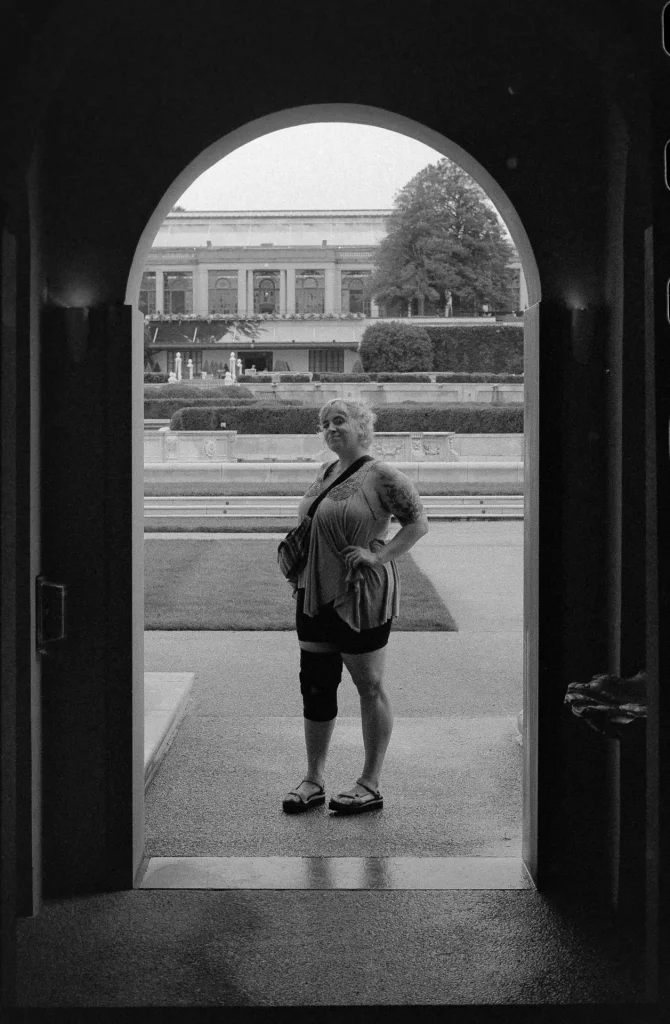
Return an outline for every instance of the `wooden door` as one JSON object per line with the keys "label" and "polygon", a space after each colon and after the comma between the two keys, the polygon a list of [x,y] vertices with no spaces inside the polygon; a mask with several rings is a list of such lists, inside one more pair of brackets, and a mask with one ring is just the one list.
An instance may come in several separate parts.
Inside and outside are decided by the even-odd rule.
{"label": "wooden door", "polygon": [[132,440],[137,418],[137,395],[133,395],[133,375],[141,388],[143,352],[141,326],[138,343],[133,345],[131,307],[113,306],[96,309],[49,309],[44,317],[42,343],[42,503],[43,573],[67,587],[65,638],[43,659],[44,881],[46,894],[57,895],[132,887],[134,861],[138,860],[141,840],[133,826],[137,807],[138,742],[139,658],[137,643],[138,598],[137,592],[138,555],[133,500],[137,504],[136,468]]}

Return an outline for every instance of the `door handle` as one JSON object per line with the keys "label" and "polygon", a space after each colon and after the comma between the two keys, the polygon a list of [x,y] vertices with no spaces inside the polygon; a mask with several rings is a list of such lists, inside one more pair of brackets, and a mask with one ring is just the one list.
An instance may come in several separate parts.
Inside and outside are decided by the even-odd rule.
{"label": "door handle", "polygon": [[51,653],[52,645],[66,639],[66,604],[67,588],[65,584],[55,583],[49,581],[41,575],[36,578],[36,643],[37,651],[42,654]]}

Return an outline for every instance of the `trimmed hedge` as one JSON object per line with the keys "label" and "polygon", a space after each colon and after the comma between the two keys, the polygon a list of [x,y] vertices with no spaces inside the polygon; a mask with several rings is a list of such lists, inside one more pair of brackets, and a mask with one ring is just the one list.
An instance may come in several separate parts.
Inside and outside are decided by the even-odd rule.
{"label": "trimmed hedge", "polygon": [[432,346],[433,354],[433,370],[440,372],[452,371],[459,372],[469,371],[518,374],[523,372],[523,323],[506,326],[490,322],[488,323],[455,326],[431,325],[424,326]]}
{"label": "trimmed hedge", "polygon": [[189,407],[241,404],[254,404],[256,399],[252,392],[245,388],[237,386],[218,387],[203,389],[186,384],[171,384],[164,387],[144,387],[144,419],[168,419],[179,409]]}
{"label": "trimmed hedge", "polygon": [[427,371],[433,368],[433,353],[429,338],[424,327],[401,321],[375,322],[366,327],[361,340],[359,352],[364,371],[405,372]]}
{"label": "trimmed hedge", "polygon": [[378,372],[376,376],[377,383],[391,382],[402,383],[431,383],[431,378],[429,374],[425,373],[392,373]]}
{"label": "trimmed hedge", "polygon": [[243,406],[251,406],[255,404],[254,400],[216,397],[209,399],[202,398],[189,400],[184,398],[147,400],[144,401],[144,419],[167,419],[180,409],[185,408]]}
{"label": "trimmed hedge", "polygon": [[[366,383],[375,382],[420,383],[428,383],[432,380],[429,373],[389,373],[379,372],[359,373],[313,372],[311,383]],[[435,379],[437,383],[471,383],[475,382],[508,383],[516,383],[523,384],[523,373],[497,373],[452,371],[444,373],[435,373]],[[261,375],[256,375],[255,381],[262,383],[269,383],[272,379],[266,375],[261,379]],[[296,375],[301,377],[301,382],[307,382],[302,379],[305,375]],[[249,383],[253,382],[251,378],[245,378]],[[282,374],[281,383],[285,379]]]}
{"label": "trimmed hedge", "polygon": [[416,405],[402,404],[391,406],[383,406],[376,409],[377,417],[375,429],[381,432],[404,431],[453,431],[457,433],[523,433],[523,406],[504,406],[472,404],[458,404],[450,405],[417,403]]}
{"label": "trimmed hedge", "polygon": [[228,400],[232,397],[252,401],[256,400],[254,395],[249,389],[235,385],[202,388],[184,383],[169,384],[164,387],[145,387],[144,392],[145,399],[162,399],[183,398],[190,399],[199,397],[207,399],[212,398],[224,398]]}
{"label": "trimmed hedge", "polygon": [[[279,375],[279,383],[309,383],[311,379],[310,373],[299,373],[281,372]],[[245,383],[273,383],[272,376],[268,373],[258,373],[254,375],[245,374],[241,375],[236,379]]]}
{"label": "trimmed hedge", "polygon": [[435,374],[436,383],[480,383],[509,384],[524,384],[524,374],[464,373],[454,373]]}
{"label": "trimmed hedge", "polygon": [[228,429],[237,431],[242,434],[266,433],[271,434],[303,434],[316,433],[319,427],[318,410],[301,404],[291,405],[273,402],[266,404],[257,403],[252,406],[223,406],[207,408],[183,408],[173,413],[170,425],[170,430],[219,430],[221,420],[225,420]]}
{"label": "trimmed hedge", "polygon": [[152,372],[144,372],[144,383],[159,384],[167,383],[169,378],[168,373]]}
{"label": "trimmed hedge", "polygon": [[[516,406],[500,406],[467,404],[456,405],[418,404],[400,404],[372,409],[377,415],[376,430],[382,432],[405,431],[454,431],[458,433],[523,433],[523,408]],[[219,430],[221,421],[225,421],[228,429],[244,434],[308,434],[318,432],[318,409],[301,406],[282,408],[275,404],[259,404],[255,405],[225,406],[206,408],[185,408],[173,413],[170,430]]]}
{"label": "trimmed hedge", "polygon": [[356,373],[319,373],[318,378],[319,382],[340,383],[367,383],[372,381],[376,378],[376,374]]}

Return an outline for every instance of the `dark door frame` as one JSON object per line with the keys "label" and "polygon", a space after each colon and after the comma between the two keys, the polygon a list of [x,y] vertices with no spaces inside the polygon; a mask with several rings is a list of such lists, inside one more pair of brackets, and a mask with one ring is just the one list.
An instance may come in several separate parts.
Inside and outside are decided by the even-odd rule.
{"label": "dark door frame", "polygon": [[[137,312],[142,274],[155,236],[164,219],[183,193],[202,173],[239,147],[270,132],[302,124],[332,121],[375,125],[420,140],[460,165],[478,182],[494,202],[507,226],[519,253],[527,285],[530,306],[524,317],[524,371],[526,375],[524,446],[526,490],[524,519],[524,687],[523,858],[530,875],[537,885],[542,867],[538,861],[538,745],[539,727],[538,670],[539,512],[539,307],[541,295],[539,272],[528,237],[513,204],[495,180],[471,155],[442,135],[410,119],[379,108],[347,103],[314,105],[286,109],[250,122],[211,145],[189,164],[168,188],[142,233],[128,278],[125,302],[133,308],[133,352],[143,351],[143,317]],[[142,450],[142,376],[138,361],[133,380],[133,548],[140,551],[143,516],[140,498],[143,489],[142,468],[135,453]],[[138,795],[134,808],[134,878],[141,866],[138,838],[143,832],[143,801],[140,791],[140,780],[133,779],[133,792]],[[143,667],[135,634],[132,642],[136,652],[133,662],[134,694],[142,688]],[[134,594],[134,618],[136,631],[140,624],[139,596]],[[135,719],[132,733],[136,736],[140,727]],[[134,696],[135,716],[139,714],[139,704]],[[139,771],[135,758],[135,774]]]}

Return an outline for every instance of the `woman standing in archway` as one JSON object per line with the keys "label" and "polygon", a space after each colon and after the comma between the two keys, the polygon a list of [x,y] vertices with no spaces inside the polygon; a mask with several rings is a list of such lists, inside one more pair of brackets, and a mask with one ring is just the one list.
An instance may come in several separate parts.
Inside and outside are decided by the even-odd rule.
{"label": "woman standing in archway", "polygon": [[[299,518],[303,519],[316,496],[328,489],[315,514],[311,526],[308,562],[295,582],[297,603],[296,621],[300,650],[300,681],[303,700],[307,771],[301,783],[284,798],[283,811],[298,814],[325,803],[324,775],[328,750],[337,714],[337,690],[345,664],[359,692],[365,760],[363,770],[353,787],[330,800],[329,809],[341,814],[357,814],[384,806],[378,784],[393,725],[391,706],[384,685],[385,654],[392,623],[399,610],[399,583],[394,559],[409,550],[429,529],[419,495],[409,479],[391,465],[377,461],[368,453],[373,439],[374,414],[362,403],[334,400],[320,409],[320,423],[328,446],[337,456],[336,462],[325,465],[299,505]],[[384,540],[393,514],[402,527],[387,544]]]}

